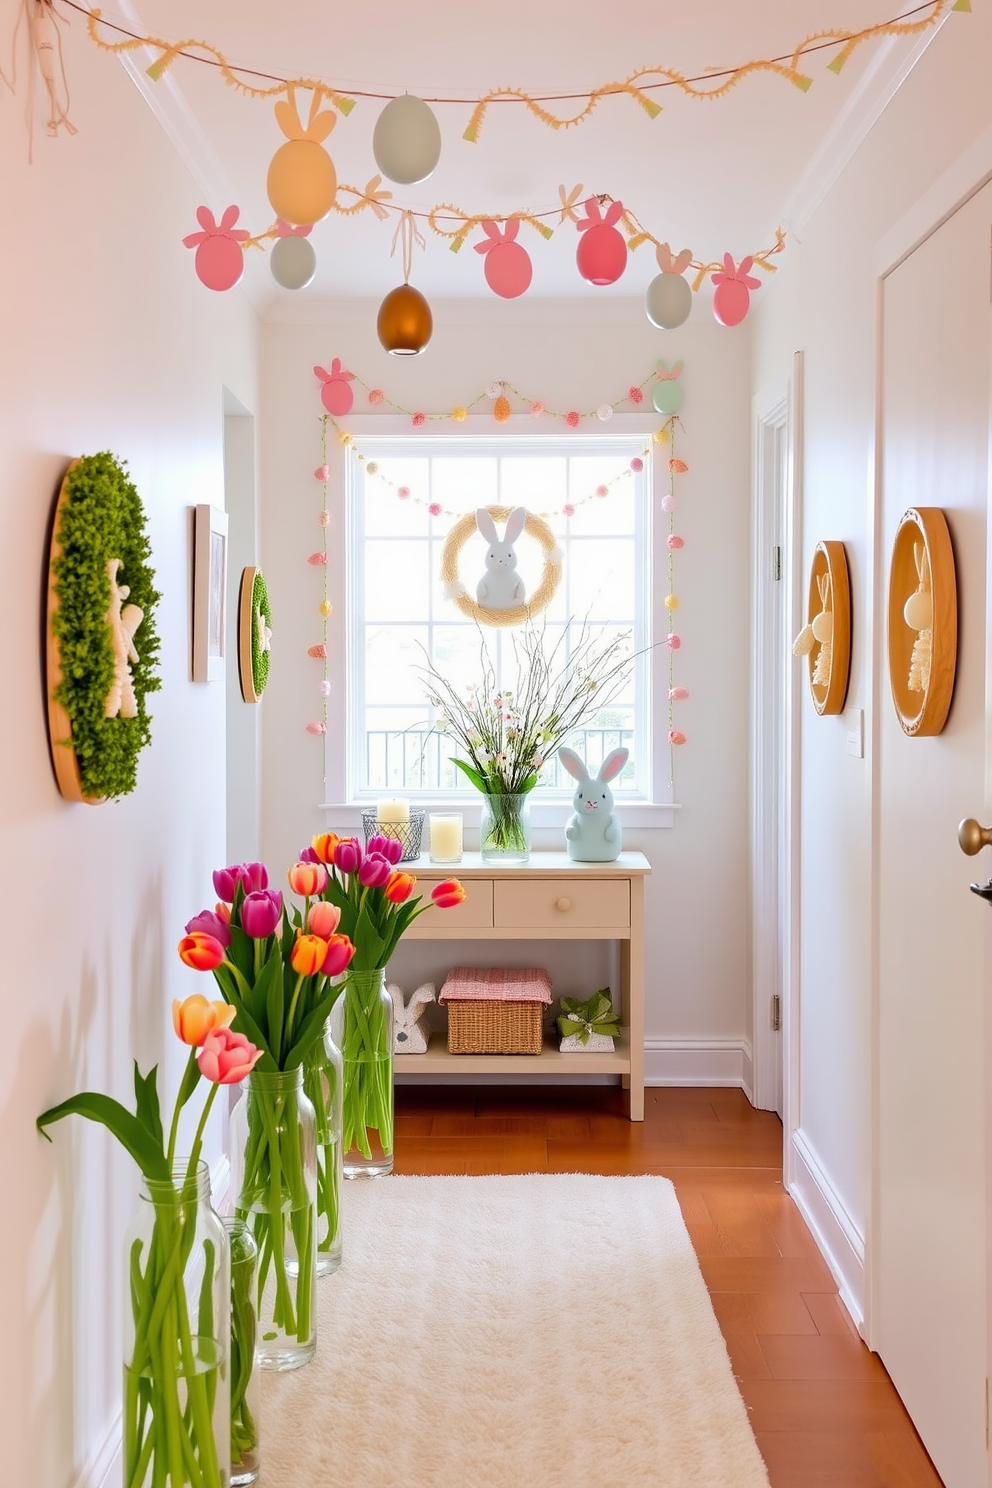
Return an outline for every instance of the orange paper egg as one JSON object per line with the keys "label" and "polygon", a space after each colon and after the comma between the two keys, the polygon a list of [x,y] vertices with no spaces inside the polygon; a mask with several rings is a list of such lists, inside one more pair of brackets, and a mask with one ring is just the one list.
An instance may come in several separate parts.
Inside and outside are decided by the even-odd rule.
{"label": "orange paper egg", "polygon": [[293,225],[310,225],[323,219],[330,212],[336,196],[337,182],[335,165],[321,143],[306,139],[292,139],[283,144],[272,159],[267,176],[267,192],[270,203],[277,215]]}

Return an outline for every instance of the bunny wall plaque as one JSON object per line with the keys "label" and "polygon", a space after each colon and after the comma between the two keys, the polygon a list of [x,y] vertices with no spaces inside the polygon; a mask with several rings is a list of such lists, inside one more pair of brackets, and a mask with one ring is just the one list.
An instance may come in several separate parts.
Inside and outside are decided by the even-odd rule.
{"label": "bunny wall plaque", "polygon": [[572,860],[582,862],[607,862],[616,860],[622,850],[622,829],[619,820],[612,813],[613,795],[608,783],[619,775],[630,754],[626,748],[615,749],[608,754],[596,776],[592,777],[580,756],[568,747],[561,747],[559,757],[566,771],[579,782],[573,797],[574,812],[566,826],[565,835],[568,855]]}
{"label": "bunny wall plaque", "polygon": [[431,1030],[427,1025],[425,1009],[436,1000],[436,989],[432,982],[420,986],[411,994],[409,1002],[405,1002],[402,988],[394,984],[388,984],[387,989],[393,1002],[394,1020],[393,1051],[397,1054],[426,1054]]}
{"label": "bunny wall plaque", "polygon": [[476,511],[476,525],[489,546],[486,555],[486,574],[477,582],[477,601],[488,609],[506,610],[524,603],[525,589],[522,579],[516,573],[517,558],[512,545],[522,532],[527,518],[527,508],[517,507],[512,510],[506,522],[503,538],[499,537],[494,521],[488,510],[481,508]]}

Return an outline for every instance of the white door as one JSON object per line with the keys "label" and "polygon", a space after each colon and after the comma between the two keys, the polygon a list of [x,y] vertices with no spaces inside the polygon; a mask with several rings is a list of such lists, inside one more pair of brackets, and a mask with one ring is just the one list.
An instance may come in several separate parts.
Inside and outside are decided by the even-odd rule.
{"label": "white door", "polygon": [[988,481],[992,185],[973,197],[884,279],[882,300],[882,501],[880,532],[883,592],[875,612],[885,626],[889,562],[896,525],[909,506],[940,506],[950,526],[957,571],[959,630],[956,684],[944,732],[932,738],[907,738],[899,725],[889,692],[886,648],[882,646],[877,736],[878,1084],[872,1339],[948,1488],[986,1488],[988,1477],[985,1426],[986,1357],[984,959],[985,908],[967,886],[992,867],[962,855],[955,838],[958,821],[985,811],[986,518]]}

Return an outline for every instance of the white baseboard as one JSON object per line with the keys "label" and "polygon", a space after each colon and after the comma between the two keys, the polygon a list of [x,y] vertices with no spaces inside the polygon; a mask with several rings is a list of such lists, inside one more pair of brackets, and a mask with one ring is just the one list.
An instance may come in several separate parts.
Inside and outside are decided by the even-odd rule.
{"label": "white baseboard", "polygon": [[[72,1488],[118,1488],[122,1474],[121,1448],[122,1442],[122,1414],[118,1406],[101,1442],[89,1461],[79,1472],[73,1482]],[[211,1167],[211,1197],[214,1208],[221,1214],[228,1213],[231,1172],[230,1158],[223,1153]]]}
{"label": "white baseboard", "polygon": [[790,1192],[811,1231],[838,1286],[841,1299],[859,1331],[863,1330],[865,1294],[865,1241],[813,1150],[801,1131],[795,1131],[792,1140],[794,1171]]}
{"label": "white baseboard", "polygon": [[652,1086],[740,1087],[751,1100],[753,1088],[752,1056],[750,1043],[746,1040],[704,1040],[648,1039],[645,1043],[645,1085]]}

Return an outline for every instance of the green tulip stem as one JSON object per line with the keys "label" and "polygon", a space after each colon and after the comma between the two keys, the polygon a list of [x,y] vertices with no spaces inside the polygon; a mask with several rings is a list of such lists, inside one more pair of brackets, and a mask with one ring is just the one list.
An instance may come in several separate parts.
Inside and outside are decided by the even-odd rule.
{"label": "green tulip stem", "polygon": [[[168,1169],[171,1173],[174,1161],[179,1121],[182,1107],[180,1101],[177,1100],[172,1119],[166,1160]],[[185,1087],[196,1059],[196,1048],[191,1046],[186,1068],[181,1085],[181,1089]]]}

